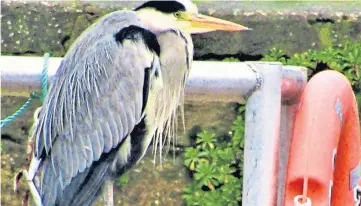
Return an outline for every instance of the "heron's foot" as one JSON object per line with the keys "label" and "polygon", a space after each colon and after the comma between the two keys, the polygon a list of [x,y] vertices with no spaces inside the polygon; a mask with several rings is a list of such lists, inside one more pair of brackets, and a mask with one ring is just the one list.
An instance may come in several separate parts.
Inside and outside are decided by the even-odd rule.
{"label": "heron's foot", "polygon": [[22,206],[27,206],[28,204],[29,192],[31,191],[27,190],[24,195],[22,201]]}
{"label": "heron's foot", "polygon": [[31,137],[28,142],[28,151],[26,155],[26,159],[23,168],[25,168],[21,170],[17,173],[16,174],[14,178],[14,192],[17,193],[19,192],[19,183],[23,175],[24,170],[28,170],[29,168],[30,163],[32,155],[33,149],[33,145],[34,139],[35,138]]}
{"label": "heron's foot", "polygon": [[[24,170],[21,170],[15,175],[14,180],[14,192],[17,194],[19,194],[19,184],[20,180],[23,175]],[[31,191],[27,190],[26,190],[23,196],[22,203],[21,205],[23,206],[27,206],[28,204],[29,192]]]}

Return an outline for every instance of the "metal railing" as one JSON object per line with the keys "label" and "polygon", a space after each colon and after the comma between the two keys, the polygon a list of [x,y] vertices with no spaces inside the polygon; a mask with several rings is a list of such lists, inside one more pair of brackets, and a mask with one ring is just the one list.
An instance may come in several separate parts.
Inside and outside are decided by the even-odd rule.
{"label": "metal railing", "polygon": [[[214,101],[246,103],[246,117],[243,186],[243,205],[261,205],[265,206],[282,205],[290,139],[296,110],[303,89],[307,80],[307,68],[292,66],[283,66],[279,63],[265,62],[200,62],[194,61],[185,90],[185,99],[193,101]],[[1,86],[2,96],[12,95],[19,96],[29,96],[30,92],[39,91],[41,87],[41,76],[43,61],[43,57],[24,57],[0,56]],[[62,59],[58,58],[50,58],[48,72],[50,82],[51,81]]]}

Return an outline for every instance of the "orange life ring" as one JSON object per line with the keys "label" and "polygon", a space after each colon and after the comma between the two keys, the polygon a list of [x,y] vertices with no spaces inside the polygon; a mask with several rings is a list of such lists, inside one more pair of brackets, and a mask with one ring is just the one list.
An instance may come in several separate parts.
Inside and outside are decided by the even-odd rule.
{"label": "orange life ring", "polygon": [[359,180],[361,151],[360,144],[360,126],[356,100],[349,81],[341,74],[334,71],[328,70],[316,74],[307,84],[303,93],[300,105],[297,112],[295,120],[295,124],[291,141],[285,190],[284,206],[295,206],[294,200],[296,196],[300,195],[307,196],[311,201],[313,206],[351,206],[360,205],[357,202],[361,195],[357,195],[357,184]]}

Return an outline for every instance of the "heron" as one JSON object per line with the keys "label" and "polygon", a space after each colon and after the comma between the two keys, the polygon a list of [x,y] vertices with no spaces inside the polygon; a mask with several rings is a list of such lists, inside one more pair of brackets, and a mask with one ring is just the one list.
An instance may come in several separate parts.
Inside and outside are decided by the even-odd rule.
{"label": "heron", "polygon": [[108,14],[98,20],[80,35],[67,52],[57,71],[48,94],[38,115],[38,120],[34,129],[32,159],[26,175],[34,201],[38,205],[50,206],[55,205],[92,205],[105,190],[107,194],[107,205],[113,205],[113,181],[131,168],[144,156],[152,140],[162,145],[162,137],[174,124],[177,108],[181,104],[186,80],[190,71],[193,58],[193,47],[191,34],[209,32],[218,30],[229,31],[242,31],[249,30],[246,26],[200,14],[195,4],[190,1],[172,0],[174,1],[147,1],[132,11],[116,11]]}

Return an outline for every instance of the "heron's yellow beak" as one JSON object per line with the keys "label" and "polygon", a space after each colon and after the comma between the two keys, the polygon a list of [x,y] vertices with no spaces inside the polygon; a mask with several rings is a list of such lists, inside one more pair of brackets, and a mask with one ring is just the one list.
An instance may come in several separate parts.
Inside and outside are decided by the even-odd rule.
{"label": "heron's yellow beak", "polygon": [[187,28],[188,32],[191,33],[202,33],[207,32],[219,30],[217,31],[242,31],[251,30],[251,29],[241,25],[228,21],[208,16],[199,14],[197,14],[195,15],[188,16],[187,20],[190,24],[190,28]]}

